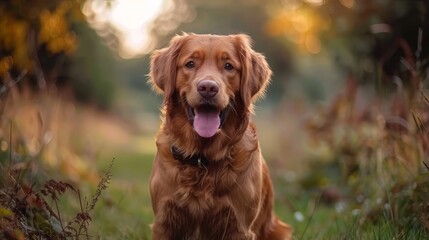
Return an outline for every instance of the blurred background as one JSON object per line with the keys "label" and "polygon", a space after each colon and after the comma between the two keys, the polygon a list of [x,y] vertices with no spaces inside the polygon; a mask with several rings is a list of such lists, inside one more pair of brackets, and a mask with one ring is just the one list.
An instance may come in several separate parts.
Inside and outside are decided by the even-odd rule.
{"label": "blurred background", "polygon": [[41,239],[45,238],[148,239],[151,235],[149,226],[153,218],[148,189],[148,181],[156,148],[154,141],[160,122],[159,113],[162,97],[152,92],[148,84],[149,58],[151,51],[167,46],[172,36],[185,32],[223,34],[246,33],[254,40],[254,49],[266,56],[274,74],[265,98],[257,103],[255,118],[264,155],[270,167],[276,190],[276,213],[295,228],[295,239],[427,239],[429,228],[429,184],[428,133],[429,113],[427,91],[429,79],[429,2],[424,0],[397,1],[388,0],[238,0],[234,2],[219,0],[198,1],[192,0],[7,0],[0,3],[0,239]]}

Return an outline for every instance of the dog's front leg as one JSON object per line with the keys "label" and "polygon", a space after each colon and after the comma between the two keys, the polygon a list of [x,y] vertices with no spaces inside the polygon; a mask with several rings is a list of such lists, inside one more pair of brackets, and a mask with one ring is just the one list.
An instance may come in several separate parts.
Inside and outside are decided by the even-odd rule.
{"label": "dog's front leg", "polygon": [[170,200],[166,202],[160,206],[164,210],[159,212],[163,214],[155,216],[155,220],[152,229],[153,234],[152,239],[155,240],[180,240],[191,239],[194,231],[193,226],[195,226],[195,219],[191,217],[190,212],[183,208],[180,208],[177,204]]}
{"label": "dog's front leg", "polygon": [[216,239],[229,240],[256,240],[256,235],[252,231],[241,224],[238,220],[235,212],[231,206],[225,206],[215,213],[207,216],[201,223],[201,239],[205,239],[212,240]]}

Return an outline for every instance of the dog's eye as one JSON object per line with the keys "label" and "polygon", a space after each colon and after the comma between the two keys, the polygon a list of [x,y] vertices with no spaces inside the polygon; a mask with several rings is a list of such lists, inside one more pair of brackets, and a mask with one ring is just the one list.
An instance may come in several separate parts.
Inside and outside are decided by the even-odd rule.
{"label": "dog's eye", "polygon": [[188,68],[194,68],[195,66],[195,65],[194,61],[190,61],[188,62],[184,65]]}
{"label": "dog's eye", "polygon": [[227,63],[226,63],[224,67],[226,70],[231,70],[235,68],[231,65],[233,64]]}

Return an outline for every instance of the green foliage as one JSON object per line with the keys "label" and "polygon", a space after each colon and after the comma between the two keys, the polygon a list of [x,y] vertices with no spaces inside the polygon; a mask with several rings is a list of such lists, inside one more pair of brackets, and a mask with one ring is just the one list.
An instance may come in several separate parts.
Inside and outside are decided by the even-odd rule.
{"label": "green foliage", "polygon": [[[359,84],[371,85],[380,95],[388,96],[395,91],[397,84],[392,76],[397,76],[404,80],[400,83],[407,89],[416,89],[418,84],[410,74],[409,68],[427,67],[428,62],[424,61],[419,64],[418,59],[426,59],[429,55],[429,49],[419,48],[419,29],[429,29],[429,20],[428,13],[429,5],[427,1],[396,1],[392,0],[370,1],[341,0],[337,1],[308,1],[294,0],[286,2],[283,6],[272,4],[272,16],[267,25],[267,34],[293,44],[295,54],[299,48],[295,61],[299,68],[299,60],[305,58],[305,51],[312,54],[313,64],[307,64],[305,69],[295,69],[298,73],[298,81],[311,77],[309,83],[314,86],[319,82],[323,82],[330,86],[341,85],[340,81],[327,81],[337,75],[343,75],[342,81],[351,75],[356,78]],[[331,72],[323,73],[315,68],[328,61],[336,67],[330,68]],[[319,89],[319,93],[335,94],[337,90],[334,86],[331,91],[324,89]],[[423,31],[421,39],[428,39],[429,31]],[[313,88],[308,88],[307,94],[314,94]],[[324,60],[315,61],[321,56],[325,56]]]}
{"label": "green foliage", "polygon": [[[429,103],[426,96],[426,89],[398,88],[390,100],[376,95],[363,110],[357,110],[358,104],[358,86],[355,79],[350,79],[345,91],[336,98],[329,110],[321,114],[317,121],[313,120],[309,124],[309,129],[314,140],[319,144],[326,144],[332,152],[332,159],[318,167],[319,171],[324,168],[337,173],[322,176],[342,176],[340,179],[326,177],[323,185],[318,181],[304,181],[306,188],[310,184],[313,188],[324,189],[328,186],[334,186],[338,194],[344,202],[350,210],[355,209],[356,222],[352,224],[353,233],[345,233],[344,239],[365,239],[369,237],[377,239],[389,239],[393,238],[408,239],[426,239],[429,234],[429,227],[428,223],[429,215],[427,204],[429,184],[429,169],[427,165],[429,158],[429,146],[427,124]],[[426,85],[425,74],[428,68],[423,69],[409,69],[415,73],[408,75],[416,78],[422,87]],[[315,173],[310,173],[307,179],[317,177]]]}
{"label": "green foliage", "polygon": [[[111,178],[111,171],[112,163],[98,184],[97,189],[90,202],[82,198],[80,191],[68,183],[51,179],[47,181],[40,187],[38,182],[43,181],[40,177],[35,180],[30,178],[35,173],[34,164],[27,164],[26,156],[15,156],[24,160],[16,160],[0,158],[0,172],[3,177],[0,181],[0,237],[7,239],[80,239],[84,238],[89,239],[88,227],[92,220],[90,214],[94,209],[101,194],[107,187]],[[59,207],[60,200],[67,191],[72,192],[76,201],[80,203],[80,208],[73,218],[67,219],[67,215]],[[10,150],[12,153],[13,149],[11,146]]]}
{"label": "green foliage", "polygon": [[70,75],[71,85],[73,86],[76,98],[81,102],[93,104],[102,109],[109,109],[112,105],[116,95],[118,84],[124,82],[124,76],[117,74],[118,70],[119,70],[117,66],[119,64],[113,52],[106,46],[100,43],[101,39],[86,23],[82,23],[78,24],[74,24],[73,29],[79,37],[79,43],[74,54],[70,58],[70,65],[68,74]]}
{"label": "green foliage", "polygon": [[[60,120],[55,109],[61,109],[56,101],[54,105],[51,97],[36,95],[36,97],[24,89],[20,91],[16,86],[9,86],[0,92],[0,239],[76,239],[89,238],[89,226],[92,221],[91,215],[102,193],[107,187],[111,178],[111,165],[102,177],[91,199],[82,198],[80,190],[67,182],[53,180],[54,176],[71,179],[78,181],[95,179],[99,176],[92,171],[89,163],[83,161],[77,154],[72,152],[71,146],[67,145],[64,138],[60,139],[62,134],[67,131],[64,124],[58,133],[54,126],[65,122],[66,117]],[[74,202],[79,204],[78,209],[71,213],[64,210],[64,202],[69,205]],[[67,108],[63,113],[69,111]],[[58,144],[59,140],[63,144]]]}

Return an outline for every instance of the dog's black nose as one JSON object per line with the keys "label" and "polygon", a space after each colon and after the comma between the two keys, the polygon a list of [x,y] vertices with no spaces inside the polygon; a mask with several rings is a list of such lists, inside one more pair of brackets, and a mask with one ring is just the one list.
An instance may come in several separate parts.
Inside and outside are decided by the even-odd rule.
{"label": "dog's black nose", "polygon": [[213,98],[218,92],[219,90],[219,86],[215,81],[211,80],[203,80],[199,82],[197,86],[197,89],[201,96],[207,99]]}

